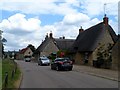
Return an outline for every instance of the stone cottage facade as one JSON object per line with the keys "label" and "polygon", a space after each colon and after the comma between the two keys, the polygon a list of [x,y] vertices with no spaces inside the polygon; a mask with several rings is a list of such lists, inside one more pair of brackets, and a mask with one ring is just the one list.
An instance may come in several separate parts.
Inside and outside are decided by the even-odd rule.
{"label": "stone cottage facade", "polygon": [[[108,61],[105,61],[106,60],[112,55],[110,55],[111,53],[111,49],[114,45],[116,43],[117,37],[117,36],[112,28],[109,24],[108,21],[109,21],[107,16],[106,18],[106,14],[104,18],[103,17],[103,22],[97,24],[85,30],[82,29],[82,27],[79,31],[79,34],[73,45],[72,49],[71,50],[74,55],[75,53],[74,60],[75,58],[75,63],[78,64],[84,64],[93,66],[94,62],[98,62],[98,58],[103,58],[101,59],[100,64],[101,64],[100,67],[105,65],[103,64]],[[104,61],[102,61],[103,60],[104,58]]]}

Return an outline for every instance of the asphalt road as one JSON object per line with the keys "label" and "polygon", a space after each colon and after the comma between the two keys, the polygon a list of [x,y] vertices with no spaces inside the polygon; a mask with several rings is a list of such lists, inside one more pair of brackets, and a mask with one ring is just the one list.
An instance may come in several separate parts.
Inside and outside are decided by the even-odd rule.
{"label": "asphalt road", "polygon": [[20,88],[118,88],[118,82],[94,76],[85,74],[85,73],[78,72],[74,70],[74,67],[72,71],[58,71],[52,70],[51,71],[50,66],[38,66],[38,64],[36,63],[20,61],[16,61],[20,67],[23,74],[23,80],[22,80]]}

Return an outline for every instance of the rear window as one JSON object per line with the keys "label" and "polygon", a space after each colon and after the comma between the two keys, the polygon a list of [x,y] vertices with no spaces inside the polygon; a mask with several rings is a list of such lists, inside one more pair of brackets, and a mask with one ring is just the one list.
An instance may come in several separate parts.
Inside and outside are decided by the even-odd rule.
{"label": "rear window", "polygon": [[24,58],[31,58],[31,56],[24,56]]}
{"label": "rear window", "polygon": [[65,61],[67,59],[61,58],[57,59],[54,61]]}
{"label": "rear window", "polygon": [[70,59],[68,58],[59,58],[55,59],[55,61],[70,61]]}

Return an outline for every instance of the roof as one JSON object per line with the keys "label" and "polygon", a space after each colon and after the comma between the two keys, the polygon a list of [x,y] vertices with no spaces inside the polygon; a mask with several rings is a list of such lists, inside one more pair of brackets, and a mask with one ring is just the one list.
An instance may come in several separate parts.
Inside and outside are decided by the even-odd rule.
{"label": "roof", "polygon": [[79,33],[79,34],[76,40],[75,39],[75,43],[73,45],[72,50],[71,48],[72,52],[80,51],[79,52],[89,51],[90,52],[94,51],[97,46],[98,43],[101,39],[106,30],[106,27],[109,32],[114,42],[116,42],[117,38],[117,36],[114,31],[110,25],[106,26],[105,26],[103,22],[100,23],[87,29],[83,32]]}
{"label": "roof", "polygon": [[76,40],[72,39],[62,39],[52,38],[48,38],[46,39],[42,42],[40,46],[38,46],[38,47],[35,52],[35,53],[42,52],[45,46],[51,41],[57,46],[59,50],[66,50],[70,48],[74,42]]}
{"label": "roof", "polygon": [[59,49],[62,50],[68,50],[73,44],[75,40],[76,39],[55,39],[56,44]]}
{"label": "roof", "polygon": [[42,51],[47,44],[53,39],[50,38],[48,38],[44,40],[38,47],[34,53],[42,52]]}
{"label": "roof", "polygon": [[21,50],[20,51],[19,53],[21,54],[24,54],[25,52],[28,48],[24,48]]}

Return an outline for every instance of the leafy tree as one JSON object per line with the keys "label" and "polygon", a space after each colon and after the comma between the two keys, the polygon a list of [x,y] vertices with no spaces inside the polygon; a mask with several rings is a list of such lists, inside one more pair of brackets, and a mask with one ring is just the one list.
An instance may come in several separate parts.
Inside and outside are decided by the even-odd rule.
{"label": "leafy tree", "polygon": [[27,47],[31,49],[33,53],[36,49],[32,44],[31,45],[30,43]]}
{"label": "leafy tree", "polygon": [[104,49],[105,45],[100,45],[100,46],[98,49],[97,57],[98,55],[97,60],[98,67],[101,67],[102,64],[104,68],[110,68],[110,65],[112,61],[111,54],[111,52],[113,45],[109,43],[109,45],[108,43],[106,50],[105,47]]}

